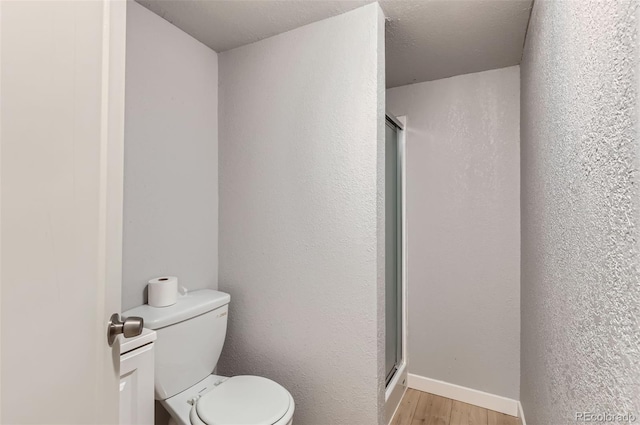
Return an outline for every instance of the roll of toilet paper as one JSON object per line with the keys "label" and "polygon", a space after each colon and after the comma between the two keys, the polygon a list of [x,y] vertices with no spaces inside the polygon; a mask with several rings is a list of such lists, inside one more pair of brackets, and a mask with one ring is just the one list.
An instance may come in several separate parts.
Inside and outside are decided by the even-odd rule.
{"label": "roll of toilet paper", "polygon": [[172,305],[177,302],[178,288],[178,278],[174,276],[168,276],[164,277],[160,277],[153,279],[148,282],[148,304],[153,307],[164,307]]}

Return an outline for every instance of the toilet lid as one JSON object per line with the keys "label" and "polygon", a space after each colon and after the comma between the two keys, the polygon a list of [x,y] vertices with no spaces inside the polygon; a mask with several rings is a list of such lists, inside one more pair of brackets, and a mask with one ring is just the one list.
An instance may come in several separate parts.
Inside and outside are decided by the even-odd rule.
{"label": "toilet lid", "polygon": [[208,425],[272,425],[284,416],[289,409],[290,397],[287,391],[277,383],[264,377],[252,376],[236,376],[228,379],[218,386],[202,396],[196,403],[196,412],[199,418]]}

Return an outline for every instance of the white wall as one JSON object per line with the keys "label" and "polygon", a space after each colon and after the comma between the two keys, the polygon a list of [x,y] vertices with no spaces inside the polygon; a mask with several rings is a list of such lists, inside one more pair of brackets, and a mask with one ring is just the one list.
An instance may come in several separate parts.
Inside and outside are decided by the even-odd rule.
{"label": "white wall", "polygon": [[385,356],[378,336],[384,337],[382,275],[378,269],[384,254],[378,251],[379,181],[384,163],[377,150],[383,145],[384,75],[383,15],[377,3],[220,54],[220,289],[231,294],[228,338],[218,370],[224,374],[258,374],[274,379],[291,391],[296,403],[296,424],[377,424],[382,416],[382,363]]}
{"label": "white wall", "polygon": [[535,2],[526,43],[522,65],[522,364],[521,398],[528,424],[575,423],[575,412],[640,414],[640,230],[640,158],[638,89],[640,75],[638,42],[639,2],[622,0],[617,2],[577,2],[549,1]]}
{"label": "white wall", "polygon": [[517,66],[395,88],[387,91],[387,110],[396,116],[407,115],[407,209],[408,253],[408,341],[409,373],[439,380],[515,399],[519,397],[519,338],[520,330],[519,289],[520,251],[519,166],[519,70]]}
{"label": "white wall", "polygon": [[217,288],[218,258],[218,60],[216,53],[163,19],[133,1],[128,1],[127,34],[125,149],[124,246],[122,303],[123,311],[146,302],[145,286],[148,279],[161,275],[177,275],[188,289]]}

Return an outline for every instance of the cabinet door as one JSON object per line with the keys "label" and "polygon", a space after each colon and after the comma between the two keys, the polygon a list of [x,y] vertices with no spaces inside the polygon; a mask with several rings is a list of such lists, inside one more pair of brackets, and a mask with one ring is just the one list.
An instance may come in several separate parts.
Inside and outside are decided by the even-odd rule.
{"label": "cabinet door", "polygon": [[152,343],[122,355],[120,356],[120,425],[146,424],[150,425],[154,425],[154,344]]}

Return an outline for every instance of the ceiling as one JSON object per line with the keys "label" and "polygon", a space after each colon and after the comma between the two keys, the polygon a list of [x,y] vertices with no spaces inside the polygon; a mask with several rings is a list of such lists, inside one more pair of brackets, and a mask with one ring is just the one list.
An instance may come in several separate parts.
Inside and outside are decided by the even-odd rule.
{"label": "ceiling", "polygon": [[[392,87],[520,64],[532,0],[381,0],[380,4],[387,17],[386,30],[386,61],[387,87]],[[372,2],[372,0],[215,0],[136,0],[143,5],[216,51],[221,52],[266,38],[326,18],[340,14]]]}

